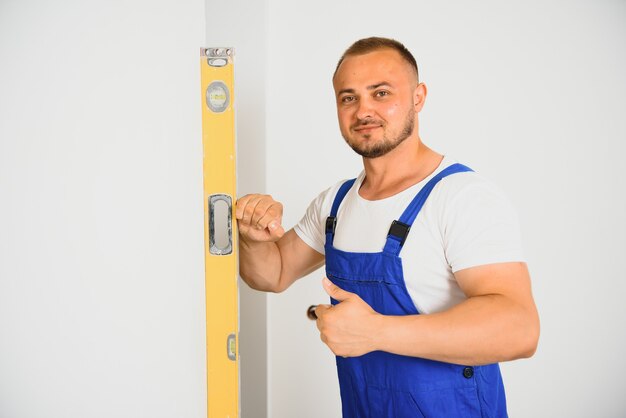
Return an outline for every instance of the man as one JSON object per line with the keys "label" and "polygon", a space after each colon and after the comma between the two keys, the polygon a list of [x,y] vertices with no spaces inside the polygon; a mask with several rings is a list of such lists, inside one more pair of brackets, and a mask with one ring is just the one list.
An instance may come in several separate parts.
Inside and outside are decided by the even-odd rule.
{"label": "man", "polygon": [[337,184],[316,197],[297,226],[285,233],[281,224],[282,205],[266,195],[248,195],[238,200],[236,212],[240,234],[240,275],[252,288],[280,293],[299,278],[326,264],[326,276],[322,283],[333,305],[319,305],[315,310],[321,338],[336,355],[344,417],[507,417],[503,384],[497,362],[532,356],[536,349],[540,324],[531,291],[529,274],[522,256],[516,214],[496,187],[471,170],[428,148],[418,135],[418,114],[426,102],[427,86],[419,82],[417,65],[411,53],[399,42],[381,37],[358,40],[342,55],[333,77],[340,131],[348,144],[363,158],[364,171],[354,180]]}

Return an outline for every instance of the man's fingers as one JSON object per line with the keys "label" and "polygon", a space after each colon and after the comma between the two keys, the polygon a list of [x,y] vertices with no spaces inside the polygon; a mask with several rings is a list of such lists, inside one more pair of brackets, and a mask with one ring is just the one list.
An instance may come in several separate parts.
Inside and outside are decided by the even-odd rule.
{"label": "man's fingers", "polygon": [[247,203],[244,209],[243,214],[241,221],[245,223],[250,225],[252,228],[256,226],[252,223],[252,219],[262,198],[259,194],[256,196],[251,198]]}
{"label": "man's fingers", "polygon": [[247,198],[247,195],[237,199],[235,209],[235,215],[236,219],[241,219]]}
{"label": "man's fingers", "polygon": [[322,316],[330,309],[331,309],[332,305],[322,304],[315,306],[314,313],[318,320]]}
{"label": "man's fingers", "polygon": [[331,282],[327,277],[322,280],[324,289],[329,296],[334,299],[340,302],[345,300],[355,295],[353,293],[349,292],[342,289],[337,286]]}
{"label": "man's fingers", "polygon": [[266,198],[259,201],[256,206],[253,214],[250,221],[251,225],[260,227],[260,229],[265,229],[272,220],[276,219],[280,220],[282,216],[282,205],[278,202],[271,199]]}
{"label": "man's fingers", "polygon": [[264,229],[259,227],[256,223],[255,219],[257,220],[265,214],[265,206],[263,202],[264,195],[252,195],[245,203],[245,205],[242,209],[241,214],[238,218],[240,222],[248,225],[253,228],[258,229]]}
{"label": "man's fingers", "polygon": [[238,200],[235,212],[241,237],[247,239],[254,241],[277,241],[286,233],[281,224],[283,209],[282,203],[275,201],[270,195],[254,194],[244,196]]}
{"label": "man's fingers", "polygon": [[274,221],[268,225],[268,229],[271,237],[278,239],[282,237],[285,233],[285,231],[281,224],[277,221]]}
{"label": "man's fingers", "polygon": [[258,229],[265,229],[273,219],[281,220],[283,211],[282,204],[276,201],[270,195],[264,195],[256,194],[254,195],[247,195],[238,200],[235,215],[237,219],[244,223],[248,224],[252,227]]}
{"label": "man's fingers", "polygon": [[237,200],[236,203],[235,218],[241,220],[243,217],[245,208],[248,203],[255,195],[250,195],[250,194],[242,197]]}
{"label": "man's fingers", "polygon": [[258,227],[258,229],[265,229],[267,228],[270,234],[274,235],[279,232],[282,228],[281,224],[282,216],[282,211],[280,211],[272,205],[267,210],[264,215],[255,221],[253,220],[252,225]]}
{"label": "man's fingers", "polygon": [[246,211],[253,210],[255,205],[255,201],[259,199],[258,195],[246,195],[238,200],[236,204],[236,208],[235,215],[237,219],[243,222],[246,214]]}

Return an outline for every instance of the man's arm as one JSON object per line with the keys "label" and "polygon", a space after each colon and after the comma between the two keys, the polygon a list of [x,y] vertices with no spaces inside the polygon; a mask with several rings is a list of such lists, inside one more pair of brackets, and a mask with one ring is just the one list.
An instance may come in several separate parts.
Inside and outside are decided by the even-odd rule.
{"label": "man's arm", "polygon": [[333,308],[321,304],[316,311],[321,337],[335,354],[343,356],[358,356],[371,351],[380,350],[398,354],[459,364],[479,365],[533,356],[537,346],[539,334],[539,319],[531,291],[530,279],[526,264],[514,262],[480,266],[458,271],[455,276],[460,286],[467,296],[467,300],[446,311],[427,315],[385,316],[375,312],[355,294],[347,292],[325,280],[325,288],[330,295],[341,302]]}
{"label": "man's arm", "polygon": [[237,201],[236,216],[238,220],[239,236],[239,271],[242,278],[250,287],[258,290],[276,292],[284,291],[296,280],[320,267],[324,261],[324,256],[310,247],[300,239],[293,229],[285,233],[281,224],[282,220],[282,204],[276,201],[269,195],[254,194],[245,196]]}

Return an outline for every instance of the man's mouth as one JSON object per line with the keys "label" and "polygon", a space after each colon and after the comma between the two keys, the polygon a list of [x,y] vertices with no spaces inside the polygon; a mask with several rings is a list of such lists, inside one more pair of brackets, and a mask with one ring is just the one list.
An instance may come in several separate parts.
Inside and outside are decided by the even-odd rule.
{"label": "man's mouth", "polygon": [[382,125],[374,124],[368,124],[366,125],[360,125],[354,128],[353,130],[357,132],[368,132],[374,129],[376,129],[382,127]]}

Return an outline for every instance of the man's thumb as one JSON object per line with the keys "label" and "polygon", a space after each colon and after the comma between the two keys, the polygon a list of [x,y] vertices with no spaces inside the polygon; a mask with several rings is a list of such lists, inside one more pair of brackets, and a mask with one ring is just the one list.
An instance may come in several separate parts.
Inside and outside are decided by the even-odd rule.
{"label": "man's thumb", "polygon": [[323,285],[324,289],[329,296],[334,299],[340,302],[345,300],[352,296],[353,294],[340,288],[331,282],[328,278],[323,278]]}
{"label": "man's thumb", "polygon": [[284,234],[285,232],[280,222],[276,220],[273,221],[268,224],[268,229],[269,231],[271,236],[278,238],[281,238]]}

